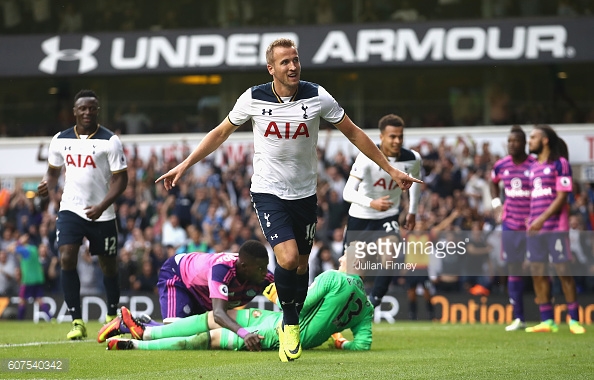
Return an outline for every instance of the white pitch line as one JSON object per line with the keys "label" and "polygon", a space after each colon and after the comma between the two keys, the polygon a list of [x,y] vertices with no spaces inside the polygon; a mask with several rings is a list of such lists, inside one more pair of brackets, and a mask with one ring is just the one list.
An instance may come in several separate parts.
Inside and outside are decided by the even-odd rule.
{"label": "white pitch line", "polygon": [[32,342],[28,343],[12,344],[0,344],[0,349],[5,348],[23,347],[34,346],[50,345],[65,344],[80,343],[89,342],[92,340],[78,340],[74,341],[65,341],[43,342]]}

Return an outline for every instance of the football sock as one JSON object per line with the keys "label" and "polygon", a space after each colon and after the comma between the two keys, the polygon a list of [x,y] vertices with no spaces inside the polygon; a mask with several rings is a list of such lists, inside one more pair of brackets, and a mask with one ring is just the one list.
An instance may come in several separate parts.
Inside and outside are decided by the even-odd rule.
{"label": "football sock", "polygon": [[524,315],[523,302],[524,281],[523,281],[522,277],[516,276],[508,276],[508,289],[509,301],[513,308],[513,319],[519,318],[521,321],[525,321]]}
{"label": "football sock", "polygon": [[24,304],[19,304],[18,308],[17,319],[19,320],[23,320],[25,316],[26,308],[26,303]]}
{"label": "football sock", "polygon": [[78,319],[82,319],[81,303],[80,296],[80,281],[78,273],[76,269],[72,270],[66,270],[62,269],[61,274],[61,282],[64,294],[64,298],[69,310],[73,320]]}
{"label": "football sock", "polygon": [[120,325],[119,329],[121,333],[125,334],[126,333],[130,333],[130,331],[127,326],[123,323],[123,320],[120,324]]}
{"label": "football sock", "polygon": [[295,303],[296,301],[296,284],[297,280],[296,269],[292,270],[283,269],[280,265],[277,265],[274,274],[278,297],[280,302],[283,313],[283,319],[285,324],[291,325],[295,325],[299,324],[298,314]]}
{"label": "football sock", "polygon": [[539,309],[541,317],[541,321],[552,320],[553,320],[554,317],[552,304],[550,303],[545,303],[547,304],[543,304],[539,305]]}
{"label": "football sock", "polygon": [[576,302],[572,302],[567,304],[568,315],[569,315],[571,319],[575,321],[579,321],[579,305],[577,301]]}
{"label": "football sock", "polygon": [[200,334],[187,337],[173,337],[149,341],[134,341],[137,348],[141,350],[207,350],[210,346],[210,332],[206,332]]}
{"label": "football sock", "polygon": [[302,308],[306,298],[309,282],[309,269],[303,274],[296,274],[296,283],[297,285],[295,293],[295,302],[297,313],[299,314]]}
{"label": "football sock", "polygon": [[173,337],[186,337],[209,331],[208,324],[208,313],[197,315],[195,315],[180,319],[173,323],[161,326],[152,326],[150,329],[150,339],[157,340]]}
{"label": "football sock", "polygon": [[428,313],[429,319],[434,319],[435,317],[434,311],[434,307],[430,300],[426,302],[426,309]]}
{"label": "football sock", "polygon": [[107,299],[107,315],[116,315],[120,296],[119,276],[117,275],[110,277],[103,275],[103,283],[105,287]]}
{"label": "football sock", "polygon": [[385,294],[386,294],[389,288],[392,278],[391,276],[376,276],[373,287],[371,293],[371,298],[374,300],[379,299],[378,305]]}
{"label": "football sock", "polygon": [[417,304],[416,300],[414,301],[409,301],[409,313],[410,319],[417,319]]}
{"label": "football sock", "polygon": [[49,304],[45,303],[40,303],[39,307],[40,311],[44,312],[47,316],[49,321],[50,319],[51,321],[52,316],[50,312],[50,308]]}

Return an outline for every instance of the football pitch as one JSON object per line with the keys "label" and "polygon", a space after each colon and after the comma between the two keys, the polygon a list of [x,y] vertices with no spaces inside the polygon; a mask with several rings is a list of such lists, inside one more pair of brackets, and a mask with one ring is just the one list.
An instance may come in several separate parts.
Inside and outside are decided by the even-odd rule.
{"label": "football pitch", "polygon": [[[567,324],[562,324],[557,334],[530,334],[523,332],[505,332],[502,325],[472,325],[411,322],[374,324],[372,350],[368,352],[346,352],[323,346],[304,352],[301,358],[295,362],[281,363],[276,352],[186,351],[106,351],[106,344],[98,344],[95,339],[100,323],[88,322],[89,337],[86,341],[65,342],[65,335],[71,326],[67,323],[56,324],[8,321],[1,321],[0,326],[0,379],[65,378],[93,379],[331,379],[555,379],[592,379],[594,375],[594,328],[582,336],[570,334]],[[62,362],[62,370],[9,370],[7,362],[15,360],[37,362]]]}

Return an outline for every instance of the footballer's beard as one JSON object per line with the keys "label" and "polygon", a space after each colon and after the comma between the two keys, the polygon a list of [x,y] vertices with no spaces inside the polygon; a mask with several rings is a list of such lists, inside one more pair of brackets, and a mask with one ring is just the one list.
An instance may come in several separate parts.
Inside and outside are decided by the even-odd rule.
{"label": "footballer's beard", "polygon": [[543,147],[542,143],[540,143],[534,148],[529,150],[529,153],[538,155],[542,152],[543,148]]}

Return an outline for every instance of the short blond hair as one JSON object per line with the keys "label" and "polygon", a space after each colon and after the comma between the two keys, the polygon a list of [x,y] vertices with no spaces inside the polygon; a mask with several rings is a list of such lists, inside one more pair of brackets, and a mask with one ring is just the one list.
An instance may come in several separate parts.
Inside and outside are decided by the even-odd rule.
{"label": "short blond hair", "polygon": [[268,47],[266,51],[266,63],[272,65],[273,63],[273,52],[276,47],[284,47],[289,48],[293,47],[297,49],[295,42],[293,40],[286,38],[279,38],[272,42]]}

